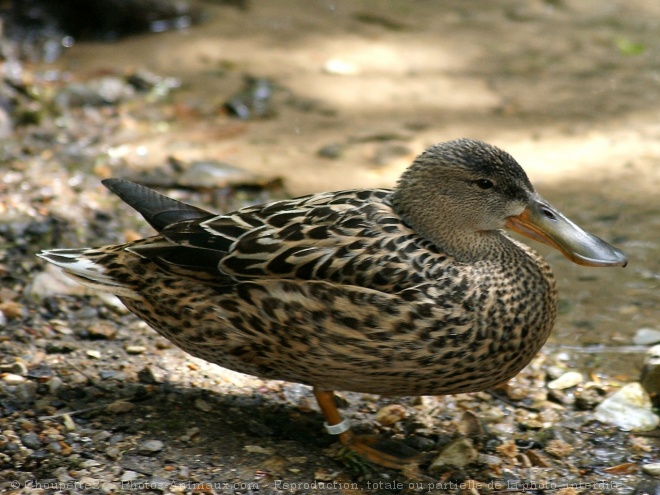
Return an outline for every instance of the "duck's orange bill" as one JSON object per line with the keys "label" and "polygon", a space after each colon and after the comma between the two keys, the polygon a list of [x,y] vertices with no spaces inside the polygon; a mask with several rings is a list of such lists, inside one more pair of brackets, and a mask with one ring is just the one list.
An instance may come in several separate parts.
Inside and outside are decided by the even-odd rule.
{"label": "duck's orange bill", "polygon": [[577,264],[589,266],[627,266],[627,258],[624,253],[601,239],[581,229],[539,196],[535,195],[527,207],[520,215],[508,217],[506,223],[506,227],[525,236],[548,245],[558,250],[567,258]]}

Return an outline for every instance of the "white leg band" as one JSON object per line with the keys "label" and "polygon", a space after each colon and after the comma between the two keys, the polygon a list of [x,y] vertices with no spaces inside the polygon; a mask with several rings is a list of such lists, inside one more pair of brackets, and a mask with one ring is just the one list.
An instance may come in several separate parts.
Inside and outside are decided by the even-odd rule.
{"label": "white leg band", "polygon": [[347,431],[351,429],[350,422],[346,419],[339,423],[334,425],[330,425],[326,422],[324,422],[324,426],[327,432],[332,435],[338,435]]}

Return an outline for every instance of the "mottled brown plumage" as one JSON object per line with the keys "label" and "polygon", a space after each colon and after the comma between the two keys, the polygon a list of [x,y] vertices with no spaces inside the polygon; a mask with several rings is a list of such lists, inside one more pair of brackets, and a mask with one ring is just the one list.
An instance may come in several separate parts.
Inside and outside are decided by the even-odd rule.
{"label": "mottled brown plumage", "polygon": [[345,390],[393,395],[432,395],[479,391],[501,383],[518,373],[540,349],[550,333],[557,310],[557,295],[551,269],[537,254],[500,230],[506,226],[556,247],[579,264],[625,265],[625,257],[611,246],[579,229],[538,196],[517,162],[503,151],[478,141],[460,140],[433,146],[414,161],[395,189],[354,190],[319,194],[247,208],[219,216],[170,199],[135,184],[113,178],[103,183],[142,214],[160,234],[145,240],[93,249],[53,250],[40,254],[83,284],[118,295],[130,310],[183,350],[221,366],[257,376],[308,384],[319,390]]}

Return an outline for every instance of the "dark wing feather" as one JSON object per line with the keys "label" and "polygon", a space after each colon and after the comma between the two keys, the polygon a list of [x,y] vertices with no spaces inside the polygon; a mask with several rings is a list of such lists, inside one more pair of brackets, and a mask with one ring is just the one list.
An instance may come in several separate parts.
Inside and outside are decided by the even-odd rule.
{"label": "dark wing feather", "polygon": [[103,185],[114,193],[130,206],[140,213],[151,226],[159,232],[171,224],[186,220],[209,218],[214,216],[212,213],[185,203],[169,198],[143,186],[122,179],[111,178],[102,181]]}

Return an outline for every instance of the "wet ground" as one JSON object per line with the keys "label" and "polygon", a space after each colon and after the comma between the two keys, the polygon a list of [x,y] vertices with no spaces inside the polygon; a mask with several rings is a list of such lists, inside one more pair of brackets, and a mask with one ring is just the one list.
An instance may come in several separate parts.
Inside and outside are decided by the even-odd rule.
{"label": "wet ground", "polygon": [[[577,493],[628,493],[658,490],[657,480],[641,470],[659,459],[657,431],[635,435],[593,421],[593,406],[624,384],[638,379],[646,346],[634,343],[639,329],[658,327],[660,191],[660,40],[657,36],[660,7],[641,1],[614,2],[536,1],[309,2],[279,1],[254,3],[248,10],[208,5],[209,22],[188,30],[129,38],[112,44],[78,43],[53,64],[23,65],[19,83],[10,84],[21,109],[20,125],[2,124],[1,235],[2,372],[0,463],[4,480],[59,483],[72,493],[129,492],[190,493],[195,483],[219,483],[216,493],[397,493],[460,488],[430,483],[474,481],[473,490],[520,489],[524,483],[604,483],[596,489],[577,486]],[[495,399],[486,394],[441,398],[393,399],[347,394],[346,414],[361,428],[411,438],[434,459],[468,437],[467,462],[460,467],[435,466],[405,473],[380,470],[366,474],[333,458],[331,437],[321,434],[321,418],[306,387],[235,375],[186,356],[110,302],[66,285],[33,256],[40,248],[106,244],[150,233],[147,227],[99,186],[100,179],[112,176],[137,177],[182,199],[220,211],[251,202],[332,189],[390,186],[413,157],[431,143],[462,136],[479,138],[506,149],[519,160],[542,195],[580,225],[625,250],[631,262],[626,269],[585,269],[538,245],[557,273],[563,303],[555,331],[539,359]],[[262,118],[236,120],[225,104],[244,88],[246,74],[271,81],[273,97]],[[193,161],[226,162],[249,173],[228,172],[236,187],[208,189],[208,175],[189,172]],[[582,382],[557,393],[546,384],[569,369],[582,373]],[[387,407],[398,421],[377,423],[373,415]]]}

